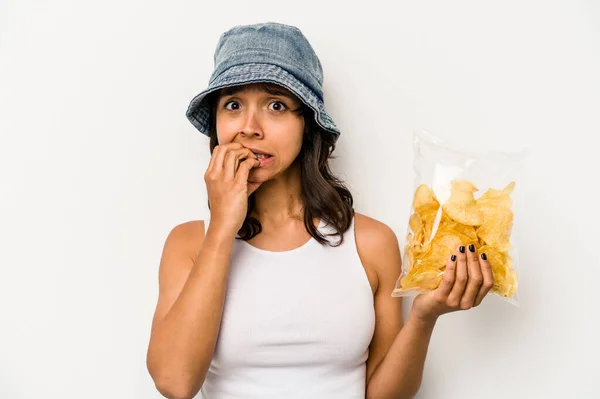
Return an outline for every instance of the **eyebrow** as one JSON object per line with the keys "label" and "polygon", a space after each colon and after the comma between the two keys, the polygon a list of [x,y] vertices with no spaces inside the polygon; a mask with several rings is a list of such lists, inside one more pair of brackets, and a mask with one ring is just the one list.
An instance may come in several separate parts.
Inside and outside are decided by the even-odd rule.
{"label": "eyebrow", "polygon": [[[291,100],[294,100],[294,96],[284,89],[278,86],[274,85],[264,86],[264,91],[272,95],[283,96]],[[235,86],[231,87],[226,87],[222,89],[221,94],[222,97],[237,94],[245,89],[241,86]]]}

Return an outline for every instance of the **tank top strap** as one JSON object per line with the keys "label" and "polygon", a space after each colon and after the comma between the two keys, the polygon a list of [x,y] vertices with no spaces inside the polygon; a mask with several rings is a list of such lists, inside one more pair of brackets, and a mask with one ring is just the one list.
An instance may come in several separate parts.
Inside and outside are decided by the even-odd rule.
{"label": "tank top strap", "polygon": [[[338,248],[342,247],[346,248],[350,251],[356,252],[357,251],[355,239],[354,221],[355,219],[354,214],[351,219],[349,229],[343,233],[344,240],[342,244]],[[328,236],[328,234],[336,234],[335,229],[331,226],[322,221],[320,225],[319,231],[324,235],[326,239],[330,241],[333,245],[337,245],[342,238],[336,235],[332,236]]]}
{"label": "tank top strap", "polygon": [[210,221],[210,218],[208,217],[204,219],[204,231],[205,235],[206,235]]}

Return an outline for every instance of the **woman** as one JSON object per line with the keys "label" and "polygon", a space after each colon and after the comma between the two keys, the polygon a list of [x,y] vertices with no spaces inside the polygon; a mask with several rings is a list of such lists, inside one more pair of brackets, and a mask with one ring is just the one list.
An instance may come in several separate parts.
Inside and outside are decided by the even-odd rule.
{"label": "woman", "polygon": [[192,398],[200,391],[205,399],[254,398],[410,398],[420,387],[427,349],[435,323],[442,314],[479,305],[493,284],[491,270],[487,261],[461,246],[449,260],[439,289],[415,297],[407,322],[403,323],[401,299],[390,296],[402,267],[397,237],[387,225],[353,210],[351,193],[329,170],[328,162],[340,133],[323,105],[321,63],[300,30],[277,22],[233,27],[221,36],[215,54],[215,67],[208,88],[193,99],[186,114],[193,125],[210,138],[211,158],[204,177],[209,198],[210,220],[186,222],[173,228],[165,242],[159,270],[159,296],[146,361],[157,389],[168,398]]}

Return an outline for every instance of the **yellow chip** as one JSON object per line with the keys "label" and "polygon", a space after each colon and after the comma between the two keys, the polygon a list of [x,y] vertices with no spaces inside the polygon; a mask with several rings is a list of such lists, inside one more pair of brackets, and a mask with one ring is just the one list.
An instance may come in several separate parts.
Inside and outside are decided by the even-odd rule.
{"label": "yellow chip", "polygon": [[455,234],[459,236],[463,240],[463,244],[467,245],[471,243],[478,243],[478,237],[475,228],[472,226],[462,224],[453,220],[448,220],[450,221],[444,223],[440,223],[440,228],[439,226],[438,232],[445,232]]}
{"label": "yellow chip", "polygon": [[429,290],[433,290],[437,288],[441,282],[443,277],[443,272],[435,268],[414,268],[401,279],[400,283],[403,290],[416,289]]}
{"label": "yellow chip", "polygon": [[518,284],[516,271],[512,267],[512,259],[508,254],[500,251],[495,247],[488,245],[484,245],[479,250],[480,253],[486,253],[488,261],[492,269],[494,280],[494,285],[490,292],[495,292],[505,297],[510,298],[516,293]]}
{"label": "yellow chip", "polygon": [[413,213],[410,217],[409,221],[409,225],[413,233],[414,233],[418,232],[423,224],[422,220],[418,213]]}
{"label": "yellow chip", "polygon": [[413,242],[413,246],[416,247],[422,247],[424,243],[424,239],[425,235],[423,225],[419,230],[414,237]]}
{"label": "yellow chip", "polygon": [[487,244],[494,246],[499,250],[505,252],[511,248],[510,241],[514,217],[513,211],[511,210],[512,202],[510,195],[513,191],[515,186],[515,182],[511,182],[502,190],[498,190],[491,188],[477,200],[477,206],[484,218],[484,222],[477,230],[477,235]]}
{"label": "yellow chip", "polygon": [[492,188],[488,189],[480,198],[476,200],[478,207],[484,211],[490,208],[497,207],[508,208],[512,208],[512,199],[510,195],[513,191],[515,186],[515,182],[511,182],[503,190],[499,190]]}
{"label": "yellow chip", "polygon": [[407,235],[406,241],[404,249],[403,265],[408,269],[412,268],[414,256],[415,249],[421,245],[416,242],[416,237],[411,231]]}
{"label": "yellow chip", "polygon": [[463,244],[460,237],[457,235],[443,232],[437,234],[427,246],[427,250],[415,258],[415,264],[417,265],[432,268],[444,269],[448,261],[448,259],[455,251],[457,247]]}
{"label": "yellow chip", "polygon": [[413,202],[413,207],[416,212],[420,214],[425,210],[432,208],[438,209],[439,203],[431,189],[426,184],[422,184],[418,186],[415,192]]}
{"label": "yellow chip", "polygon": [[430,210],[422,213],[421,219],[423,224],[424,238],[423,244],[428,243],[431,238],[431,235],[434,227],[434,223],[437,215],[437,210]]}
{"label": "yellow chip", "polygon": [[504,297],[509,298],[513,297],[516,293],[518,289],[518,284],[516,271],[512,268],[507,270],[507,273],[505,277],[504,284],[496,288],[496,292]]}
{"label": "yellow chip", "polygon": [[404,255],[402,263],[403,263],[403,267],[405,267],[407,271],[409,271],[413,268],[414,264],[414,247],[410,245],[406,245]]}
{"label": "yellow chip", "polygon": [[443,209],[449,217],[458,222],[466,225],[475,226],[481,225],[483,222],[483,216],[477,206],[473,192],[479,191],[474,184],[466,180],[454,180],[452,183],[450,199],[443,205]]}
{"label": "yellow chip", "polygon": [[511,248],[510,239],[512,232],[514,213],[509,209],[504,210],[500,209],[490,217],[488,214],[488,218],[476,231],[477,235],[487,244],[492,246],[503,252],[507,252]]}

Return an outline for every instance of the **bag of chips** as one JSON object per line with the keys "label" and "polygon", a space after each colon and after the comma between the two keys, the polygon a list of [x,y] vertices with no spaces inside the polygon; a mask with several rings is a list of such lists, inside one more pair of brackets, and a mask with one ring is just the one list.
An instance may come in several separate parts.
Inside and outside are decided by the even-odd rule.
{"label": "bag of chips", "polygon": [[526,148],[517,153],[495,152],[478,152],[450,145],[422,129],[414,134],[414,158],[413,163],[415,172],[414,191],[402,257],[403,263],[402,272],[391,295],[397,297],[414,295],[424,291],[434,290],[440,285],[448,260],[460,245],[475,245],[478,255],[485,253],[493,271],[494,285],[488,294],[497,295],[518,307],[518,251],[512,235],[515,221],[513,196],[518,186],[514,175],[530,150]]}

